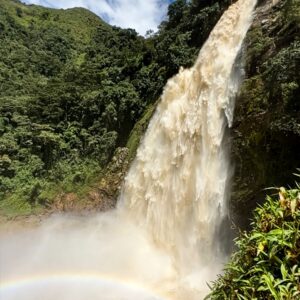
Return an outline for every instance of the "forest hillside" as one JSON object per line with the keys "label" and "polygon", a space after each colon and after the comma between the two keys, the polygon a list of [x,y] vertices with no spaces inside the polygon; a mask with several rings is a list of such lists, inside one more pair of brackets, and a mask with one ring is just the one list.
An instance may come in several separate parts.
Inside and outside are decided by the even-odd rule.
{"label": "forest hillside", "polygon": [[[121,176],[119,170],[109,177],[106,167],[118,147],[129,146],[129,151],[125,150],[118,151],[123,161],[128,155],[132,158],[141,135],[147,125],[149,117],[167,79],[176,73],[180,66],[191,66],[202,44],[230,1],[195,1],[191,3],[181,0],[170,5],[167,20],[161,24],[158,34],[149,32],[148,38],[141,37],[133,29],[123,29],[111,26],[89,11],[79,8],[64,10],[51,9],[33,5],[25,5],[18,1],[0,0],[0,66],[0,209],[5,215],[26,214],[43,207],[51,207],[56,203],[61,210],[65,201],[71,203],[66,209],[81,200],[81,206],[101,207],[102,197],[114,199]],[[135,124],[145,114],[143,124],[128,139]],[[111,183],[99,189],[99,183],[104,176]]]}

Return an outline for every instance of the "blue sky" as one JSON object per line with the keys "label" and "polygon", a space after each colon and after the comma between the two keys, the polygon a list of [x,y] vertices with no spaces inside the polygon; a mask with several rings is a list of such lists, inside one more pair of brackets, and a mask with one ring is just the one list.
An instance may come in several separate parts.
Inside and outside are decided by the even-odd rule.
{"label": "blue sky", "polygon": [[138,32],[143,35],[145,34],[147,30],[151,29],[155,31],[165,16],[167,11],[167,7],[173,0],[23,0],[21,1],[27,4],[36,4],[48,7],[59,8],[85,7],[98,15],[110,24],[126,28],[133,28]]}

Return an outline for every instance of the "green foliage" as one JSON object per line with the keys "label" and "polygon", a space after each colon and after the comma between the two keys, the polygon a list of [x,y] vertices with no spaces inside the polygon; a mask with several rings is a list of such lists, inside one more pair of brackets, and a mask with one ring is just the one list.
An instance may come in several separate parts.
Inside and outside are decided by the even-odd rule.
{"label": "green foliage", "polygon": [[92,13],[84,9],[55,10],[33,5],[27,6],[18,1],[0,0],[0,116],[0,210],[27,213],[36,207],[49,204],[62,189],[71,192],[78,189],[79,182],[83,187],[91,182],[88,178],[106,167],[116,148],[128,145],[132,159],[141,137],[148,123],[156,102],[168,78],[176,73],[180,66],[190,66],[210,31],[229,2],[225,1],[214,1],[198,7],[186,1],[178,0],[171,5],[168,13],[169,19],[163,23],[158,33],[152,34],[146,39],[140,36],[132,29],[123,29],[109,26]]}
{"label": "green foliage", "polygon": [[283,188],[279,188],[279,199],[267,197],[265,204],[255,210],[252,226],[253,229],[248,233],[244,233],[235,241],[237,248],[225,270],[225,274],[221,276],[213,284],[211,294],[205,299],[223,299],[237,300],[242,299],[260,299],[295,300],[300,298],[300,268],[299,264],[300,260],[300,189],[299,188],[287,190]]}
{"label": "green foliage", "polygon": [[[294,1],[286,0],[280,3],[277,8],[270,12],[270,18],[255,23],[249,32],[246,39],[247,48],[246,59],[247,78],[243,84],[240,98],[243,104],[243,116],[255,113],[263,113],[268,115],[268,123],[271,123],[282,115],[288,115],[292,117],[298,116],[300,105],[298,98],[300,81],[299,73],[300,51],[299,28],[300,23],[296,22],[291,16],[296,11]],[[258,108],[253,110],[253,104]],[[272,114],[268,113],[272,110]]]}
{"label": "green foliage", "polygon": [[180,66],[189,67],[192,65],[202,45],[208,37],[210,32],[221,16],[224,11],[231,3],[231,1],[220,1],[216,0],[208,1],[196,1],[176,0],[169,7],[168,15],[169,19],[161,23],[159,33],[152,38],[154,41],[157,54],[157,61],[159,64],[164,66],[163,74],[167,78],[177,73]]}
{"label": "green foliage", "polygon": [[299,165],[300,157],[300,113],[300,103],[299,99],[300,89],[300,54],[299,25],[296,15],[299,8],[294,0],[284,0],[271,7],[262,2],[263,7],[257,8],[257,14],[245,40],[245,61],[246,77],[242,85],[236,104],[235,113],[233,146],[234,158],[236,165],[235,193],[232,202],[236,209],[236,213],[245,216],[245,212],[252,210],[256,204],[255,199],[264,199],[264,194],[261,190],[266,186],[284,184],[288,184],[292,179],[291,175]]}
{"label": "green foliage", "polygon": [[101,173],[101,169],[96,160],[88,159],[60,160],[47,174],[47,176],[37,176],[35,171],[43,171],[43,164],[38,157],[33,157],[26,164],[17,166],[16,175],[10,180],[6,177],[0,177],[0,181],[1,185],[0,194],[4,191],[6,195],[0,203],[0,208],[1,212],[8,216],[27,215],[38,211],[45,207],[50,206],[52,202],[58,194],[74,192],[83,197],[86,192],[87,187],[92,186],[99,177]]}
{"label": "green foliage", "polygon": [[154,113],[156,106],[154,105],[149,105],[147,109],[142,117],[135,125],[128,139],[126,146],[128,148],[129,152],[128,156],[129,160],[133,160],[136,154],[137,149],[140,143],[142,137],[146,130],[148,125],[151,118]]}

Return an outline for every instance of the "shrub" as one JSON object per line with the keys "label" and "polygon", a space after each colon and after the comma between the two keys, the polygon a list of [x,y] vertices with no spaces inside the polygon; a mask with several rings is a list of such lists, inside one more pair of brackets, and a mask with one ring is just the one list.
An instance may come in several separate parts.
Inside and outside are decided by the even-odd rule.
{"label": "shrub", "polygon": [[254,213],[254,220],[252,224],[252,231],[243,233],[235,242],[237,250],[232,256],[230,262],[226,267],[224,275],[220,276],[213,284],[211,293],[205,298],[210,300],[223,299],[239,300],[250,299],[258,299],[293,300],[300,299],[300,207],[300,187],[297,183],[297,188],[287,190],[283,188],[278,189],[279,198],[277,199],[268,196],[264,205],[256,209]]}

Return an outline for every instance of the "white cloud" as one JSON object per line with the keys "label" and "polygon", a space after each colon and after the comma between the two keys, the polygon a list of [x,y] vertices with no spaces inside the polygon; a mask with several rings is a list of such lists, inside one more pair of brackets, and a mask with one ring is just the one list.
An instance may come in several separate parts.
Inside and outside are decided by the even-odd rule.
{"label": "white cloud", "polygon": [[145,34],[147,30],[151,29],[155,31],[160,22],[162,21],[166,13],[169,0],[22,0],[28,4],[36,4],[49,7],[61,8],[84,7],[92,11],[104,19],[109,23],[124,28],[133,28],[138,32],[143,35]]}

